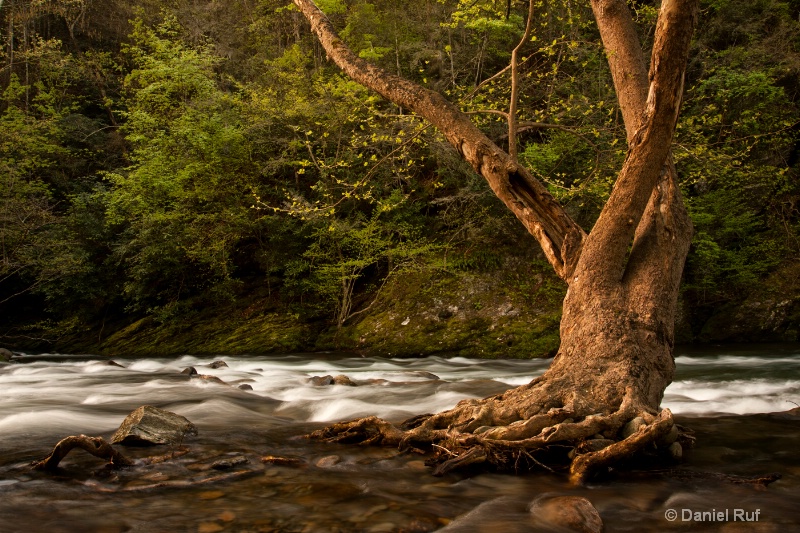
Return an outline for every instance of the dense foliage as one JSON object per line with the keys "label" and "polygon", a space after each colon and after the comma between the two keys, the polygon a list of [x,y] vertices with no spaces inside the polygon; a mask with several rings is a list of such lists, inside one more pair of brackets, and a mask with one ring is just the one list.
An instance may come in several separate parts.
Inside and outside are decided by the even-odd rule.
{"label": "dense foliage", "polygon": [[[371,306],[387,282],[403,271],[471,272],[498,269],[509,255],[535,259],[534,246],[471,170],[421,121],[354,84],[329,63],[295,10],[275,0],[175,0],[169,1],[17,0],[0,3],[0,89],[0,308],[8,321],[97,324],[109,317],[148,316],[164,322],[266,287],[271,303],[302,320],[323,320],[338,328]],[[684,299],[695,314],[707,316],[708,308],[741,296],[782,264],[798,261],[799,186],[800,6],[783,0],[705,0],[694,49],[674,154],[697,233],[685,274]],[[587,5],[553,0],[537,3],[532,40],[523,47],[519,155],[588,230],[608,194],[625,153],[624,130],[598,36]],[[504,119],[497,112],[508,108],[508,60],[524,29],[526,5],[494,1],[386,2],[319,0],[346,40],[361,57],[446,94],[501,144],[508,142]],[[656,5],[634,2],[644,44],[652,37]]]}

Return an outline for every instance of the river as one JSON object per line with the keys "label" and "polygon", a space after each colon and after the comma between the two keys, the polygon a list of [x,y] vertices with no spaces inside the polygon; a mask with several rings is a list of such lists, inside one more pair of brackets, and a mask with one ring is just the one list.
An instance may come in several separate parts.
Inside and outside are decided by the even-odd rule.
{"label": "river", "polygon": [[[677,375],[663,400],[682,424],[696,430],[697,446],[687,452],[683,469],[745,475],[779,472],[784,476],[765,490],[699,477],[678,477],[652,473],[627,473],[584,487],[570,487],[562,475],[535,473],[517,476],[491,473],[432,477],[421,457],[389,449],[324,444],[300,437],[328,422],[374,414],[394,421],[451,407],[462,398],[487,396],[527,382],[544,371],[549,360],[475,360],[460,358],[383,359],[324,354],[259,357],[192,357],[119,360],[120,368],[99,357],[50,354],[26,355],[0,367],[0,532],[371,532],[484,531],[488,532],[553,531],[529,518],[529,503],[543,494],[576,495],[590,499],[604,520],[606,531],[800,531],[800,416],[776,415],[800,404],[800,345],[762,345],[676,349]],[[56,474],[29,471],[29,462],[45,457],[60,438],[78,433],[109,437],[131,410],[148,403],[187,416],[199,429],[199,435],[186,441],[191,453],[164,463],[112,471],[103,468],[101,460],[73,450]],[[359,386],[313,386],[309,377],[341,374],[349,376]],[[208,470],[211,462],[241,457],[248,461],[227,471]],[[282,466],[261,463],[265,455],[298,458],[302,466]],[[189,378],[180,371],[191,366],[228,384]],[[156,453],[152,449],[123,450],[134,458]],[[693,512],[705,512],[715,520],[694,520]],[[232,473],[241,477],[213,482],[207,480]],[[207,364],[222,359],[229,366],[213,369]],[[758,522],[745,523],[733,517],[756,517]],[[678,513],[674,522],[665,518],[671,509]]]}

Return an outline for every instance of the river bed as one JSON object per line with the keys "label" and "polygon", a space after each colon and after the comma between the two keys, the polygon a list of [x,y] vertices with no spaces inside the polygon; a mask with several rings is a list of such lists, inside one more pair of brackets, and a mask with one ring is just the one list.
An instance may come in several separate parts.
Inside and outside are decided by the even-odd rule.
{"label": "river bed", "polygon": [[[760,345],[676,350],[677,376],[663,399],[681,423],[696,430],[698,445],[687,453],[682,469],[746,475],[780,472],[783,477],[765,490],[703,478],[624,472],[613,478],[578,488],[569,486],[564,476],[547,473],[432,476],[422,457],[389,449],[326,444],[303,439],[302,435],[329,423],[373,414],[393,421],[453,407],[460,399],[484,397],[527,382],[545,370],[549,360],[474,360],[461,358],[383,359],[321,354],[256,357],[194,357],[117,360],[121,368],[100,357],[51,354],[26,355],[0,367],[0,532],[205,532],[226,531],[303,532],[554,531],[530,519],[528,504],[541,495],[572,495],[588,497],[599,511],[607,531],[800,531],[800,416],[778,415],[800,404],[800,345]],[[129,412],[146,403],[184,415],[199,428],[199,436],[187,438],[188,454],[161,464],[109,471],[100,460],[80,451],[71,452],[56,475],[29,471],[29,462],[45,457],[60,438],[76,434],[110,436]],[[345,374],[359,386],[313,386],[309,377]],[[302,466],[280,466],[260,461],[266,455],[296,458]],[[169,452],[168,447],[124,449],[133,458]],[[210,463],[227,458],[248,461],[224,471],[209,469]],[[227,384],[183,376],[181,371],[190,366]],[[207,364],[222,359],[229,366],[214,369]],[[715,519],[695,520],[694,511]],[[667,519],[672,509],[678,514],[674,522]]]}

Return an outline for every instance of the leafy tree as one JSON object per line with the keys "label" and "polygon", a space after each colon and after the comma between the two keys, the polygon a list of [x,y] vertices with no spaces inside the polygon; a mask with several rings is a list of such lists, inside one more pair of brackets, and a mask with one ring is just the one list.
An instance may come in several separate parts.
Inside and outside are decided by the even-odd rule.
{"label": "leafy tree", "polygon": [[374,417],[338,424],[314,434],[332,440],[448,445],[440,458],[439,473],[477,462],[513,465],[522,449],[530,453],[560,441],[574,447],[602,430],[614,434],[635,416],[645,419],[645,428],[599,452],[577,453],[570,465],[574,480],[581,481],[609,463],[628,456],[673,430],[672,414],[658,405],[675,369],[672,357],[673,331],[680,278],[691,238],[691,226],[680,193],[670,153],[697,5],[693,2],[667,1],[662,5],[654,41],[649,84],[644,58],[627,4],[614,0],[601,0],[591,3],[608,57],[629,141],[628,153],[612,192],[590,234],[586,234],[531,173],[493,143],[459,109],[437,93],[371,65],[344,46],[331,23],[311,0],[294,0],[329,55],[346,74],[400,106],[415,111],[435,125],[541,244],[545,257],[569,287],[564,303],[559,353],[546,373],[527,385],[481,401],[464,401],[450,411],[414,418],[401,429]]}
{"label": "leafy tree", "polygon": [[214,68],[218,61],[208,46],[188,47],[178,40],[178,26],[174,18],[167,18],[158,28],[148,29],[141,21],[135,24],[132,43],[126,49],[135,67],[126,78],[127,106],[123,130],[132,146],[131,165],[123,170],[105,174],[111,186],[103,195],[108,205],[108,222],[119,228],[119,237],[115,247],[115,256],[126,264],[125,291],[135,308],[143,309],[173,304],[183,296],[209,290],[225,294],[234,281],[232,255],[237,243],[247,235],[252,223],[250,193],[256,185],[256,172],[250,156],[251,146],[245,137],[241,102],[239,98],[220,89]]}

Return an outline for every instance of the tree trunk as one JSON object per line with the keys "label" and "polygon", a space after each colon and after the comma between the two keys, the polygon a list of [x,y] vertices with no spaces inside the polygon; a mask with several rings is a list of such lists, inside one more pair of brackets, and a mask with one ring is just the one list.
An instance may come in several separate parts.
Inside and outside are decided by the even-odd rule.
{"label": "tree trunk", "polygon": [[657,443],[671,445],[676,435],[670,411],[659,407],[664,391],[674,375],[673,332],[679,284],[692,230],[679,192],[670,147],[682,95],[684,71],[697,9],[696,0],[665,0],[661,6],[652,55],[649,80],[631,16],[624,0],[591,0],[607,54],[628,133],[629,151],[610,197],[588,237],[534,177],[477,130],[468,117],[441,96],[366,63],[349,51],[311,0],[295,0],[330,57],[353,79],[432,122],[475,169],[539,242],[555,271],[569,285],[563,308],[560,349],[547,372],[526,385],[483,400],[466,400],[442,414],[418,416],[397,426],[373,417],[330,426],[311,435],[328,441],[373,443],[409,447],[436,445],[436,474],[485,461],[500,468],[558,460],[568,448],[573,480],[583,481],[592,473]]}

